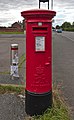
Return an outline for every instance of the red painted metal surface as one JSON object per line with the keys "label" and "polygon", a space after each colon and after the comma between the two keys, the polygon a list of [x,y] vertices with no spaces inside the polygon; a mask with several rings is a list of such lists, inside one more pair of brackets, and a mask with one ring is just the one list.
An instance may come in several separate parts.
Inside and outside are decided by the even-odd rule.
{"label": "red painted metal surface", "polygon": [[54,11],[44,10],[31,10],[29,11],[24,11],[20,14],[25,18],[26,26],[26,90],[34,93],[38,93],[40,94],[48,92],[51,90],[52,90],[52,19],[55,15],[56,13]]}
{"label": "red painted metal surface", "polygon": [[18,48],[11,48],[11,50],[18,50]]}

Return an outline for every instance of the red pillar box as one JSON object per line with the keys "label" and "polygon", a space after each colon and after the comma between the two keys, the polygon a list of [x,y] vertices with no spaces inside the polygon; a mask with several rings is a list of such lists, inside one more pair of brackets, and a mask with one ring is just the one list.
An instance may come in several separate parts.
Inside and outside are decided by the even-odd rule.
{"label": "red pillar box", "polygon": [[21,12],[21,15],[25,18],[26,26],[26,98],[25,103],[26,113],[30,115],[35,115],[42,114],[47,108],[52,106],[52,18],[55,16],[56,12],[47,10],[27,10],[29,11],[25,11]]}

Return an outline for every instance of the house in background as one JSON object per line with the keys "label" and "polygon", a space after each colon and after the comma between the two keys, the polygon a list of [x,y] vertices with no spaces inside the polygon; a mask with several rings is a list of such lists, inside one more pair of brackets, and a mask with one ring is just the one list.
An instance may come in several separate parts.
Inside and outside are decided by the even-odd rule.
{"label": "house in background", "polygon": [[20,29],[18,30],[22,29],[22,23],[18,21],[18,22],[13,23],[11,26],[13,28]]}
{"label": "house in background", "polygon": [[17,21],[19,22],[15,22],[10,26],[12,27],[0,27],[0,32],[23,32],[24,31],[23,22],[21,22]]}

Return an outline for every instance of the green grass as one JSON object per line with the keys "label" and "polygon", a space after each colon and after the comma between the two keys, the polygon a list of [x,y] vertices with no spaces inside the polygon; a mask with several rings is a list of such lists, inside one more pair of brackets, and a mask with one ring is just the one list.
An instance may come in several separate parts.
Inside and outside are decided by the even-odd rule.
{"label": "green grass", "polygon": [[18,67],[21,68],[26,59],[25,56],[25,54],[24,54],[20,57],[19,62],[19,63]]}
{"label": "green grass", "polygon": [[61,99],[58,93],[57,92],[56,93],[54,89],[53,96],[53,107],[50,109],[48,108],[43,115],[37,116],[32,117],[31,120],[70,120],[69,110],[67,106],[66,106],[64,101],[62,100]]}
{"label": "green grass", "polygon": [[24,92],[25,88],[25,86],[19,85],[14,85],[16,86],[12,85],[0,85],[0,94],[8,93],[12,93],[13,92],[19,94]]}
{"label": "green grass", "polygon": [[0,34],[24,34],[24,32],[16,32],[18,31],[14,32],[7,32],[3,31],[5,32],[0,32]]}

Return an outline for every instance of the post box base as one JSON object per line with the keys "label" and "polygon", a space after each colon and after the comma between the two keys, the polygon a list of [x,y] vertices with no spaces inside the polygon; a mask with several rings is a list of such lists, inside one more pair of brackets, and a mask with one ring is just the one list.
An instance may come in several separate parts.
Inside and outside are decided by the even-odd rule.
{"label": "post box base", "polygon": [[27,114],[31,116],[35,115],[39,115],[43,114],[43,113],[49,106],[51,109],[52,105],[52,90],[47,93],[42,94],[38,94],[32,93],[26,90],[25,95],[25,110]]}

